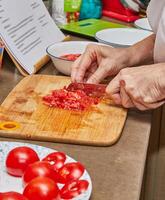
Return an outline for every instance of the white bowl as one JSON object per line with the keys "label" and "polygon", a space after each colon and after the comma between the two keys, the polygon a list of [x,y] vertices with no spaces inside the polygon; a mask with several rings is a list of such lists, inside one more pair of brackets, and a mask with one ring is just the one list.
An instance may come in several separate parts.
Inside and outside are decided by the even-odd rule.
{"label": "white bowl", "polygon": [[49,55],[53,62],[57,70],[62,73],[69,76],[71,73],[71,66],[73,63],[73,61],[69,61],[65,59],[59,57],[63,56],[61,55],[70,54],[82,54],[85,50],[88,44],[98,44],[98,45],[100,44],[96,42],[80,41],[69,41],[67,42],[62,42],[56,43],[52,45],[49,46],[46,51],[47,51],[48,56]]}
{"label": "white bowl", "polygon": [[105,43],[103,44],[108,44],[115,47],[127,47],[131,46],[136,43],[151,35],[152,33],[152,32],[140,29],[132,28],[113,28],[109,29],[105,29],[98,32],[96,34],[95,38],[100,42]]}

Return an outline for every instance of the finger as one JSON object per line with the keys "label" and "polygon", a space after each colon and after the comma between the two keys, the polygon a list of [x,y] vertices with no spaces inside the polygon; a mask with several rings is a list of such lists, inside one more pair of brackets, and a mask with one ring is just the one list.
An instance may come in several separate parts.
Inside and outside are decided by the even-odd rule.
{"label": "finger", "polygon": [[125,90],[130,98],[134,106],[132,107],[135,107],[140,110],[142,111],[147,110],[149,109],[146,104],[145,104],[139,100],[135,99],[131,93],[130,94],[129,89],[128,91],[126,86],[125,89]]}
{"label": "finger", "polygon": [[87,70],[92,64],[93,62],[94,64],[97,60],[97,56],[99,53],[100,48],[98,48],[98,45],[91,45],[87,47],[85,51],[81,56],[81,59],[79,63],[79,67],[77,68],[76,79],[78,82],[82,82],[84,78],[84,76]]}
{"label": "finger", "polygon": [[80,59],[81,61],[81,56],[77,59],[76,60],[72,65],[71,68],[71,78],[72,82],[76,82],[76,75],[79,67]]}
{"label": "finger", "polygon": [[114,78],[113,78],[109,84],[106,89],[106,93],[110,96],[112,96],[116,94],[119,94],[120,92],[120,76],[118,75]]}
{"label": "finger", "polygon": [[108,73],[106,69],[105,71],[105,67],[99,66],[97,69],[88,80],[87,82],[90,83],[97,83],[101,82],[104,78],[108,76]]}
{"label": "finger", "polygon": [[110,95],[112,96],[110,97],[116,105],[122,105],[122,102],[121,97],[119,93],[115,93],[117,94]]}
{"label": "finger", "polygon": [[133,98],[132,94],[128,92],[125,81],[123,80],[120,81],[121,91],[121,96],[125,95],[124,96],[124,98],[122,98],[122,105],[127,108],[130,108],[135,107],[139,109],[140,110],[146,110],[147,108],[147,107],[138,101]]}
{"label": "finger", "polygon": [[121,85],[120,90],[121,102],[123,106],[123,107],[127,108],[131,108],[135,106],[134,105],[130,97],[123,86],[121,84],[120,87]]}
{"label": "finger", "polygon": [[146,104],[146,107],[149,109],[153,109],[157,108],[161,106],[165,103],[164,99],[163,101],[155,102],[157,103]]}

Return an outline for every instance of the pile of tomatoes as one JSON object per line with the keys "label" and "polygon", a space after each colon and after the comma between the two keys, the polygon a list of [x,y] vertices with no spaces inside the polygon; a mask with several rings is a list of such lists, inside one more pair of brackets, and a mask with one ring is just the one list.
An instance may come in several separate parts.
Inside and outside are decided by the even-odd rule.
{"label": "pile of tomatoes", "polygon": [[74,110],[81,111],[89,109],[92,105],[95,105],[99,103],[99,99],[98,98],[94,98],[87,95],[84,91],[80,90],[74,91],[68,91],[67,88],[64,87],[64,89],[54,90],[53,90],[51,94],[43,97],[44,104],[48,105],[49,107],[53,107],[70,110]]}
{"label": "pile of tomatoes", "polygon": [[81,54],[66,54],[61,56],[60,57],[60,58],[65,59],[69,61],[75,61],[77,58],[81,56]]}
{"label": "pile of tomatoes", "polygon": [[[48,154],[44,159],[40,160],[36,152],[32,149],[28,147],[24,146],[22,147],[17,147],[10,151],[6,159],[6,172],[12,176],[18,177],[22,177],[22,180],[24,189],[22,194],[15,192],[11,191],[11,192],[0,193],[0,200],[58,200],[71,199],[81,194],[87,190],[89,185],[88,181],[84,180],[79,180],[83,174],[85,169],[81,163],[77,162],[65,163],[66,159],[66,155],[62,152],[55,152]],[[59,184],[61,186],[59,189]]]}

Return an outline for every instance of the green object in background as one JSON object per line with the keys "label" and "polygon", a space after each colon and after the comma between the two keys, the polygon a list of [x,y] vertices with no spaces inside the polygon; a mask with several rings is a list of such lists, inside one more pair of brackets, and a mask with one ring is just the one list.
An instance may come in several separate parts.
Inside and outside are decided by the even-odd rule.
{"label": "green object in background", "polygon": [[96,19],[86,19],[88,20],[84,20],[76,22],[68,23],[70,24],[60,26],[61,30],[62,30],[68,33],[73,34],[74,34],[86,37],[91,39],[95,39],[95,35],[98,31],[109,28],[124,28],[129,27],[116,23],[114,23],[102,20]]}
{"label": "green object in background", "polygon": [[64,11],[67,12],[75,12],[80,11],[81,1],[82,0],[64,0]]}

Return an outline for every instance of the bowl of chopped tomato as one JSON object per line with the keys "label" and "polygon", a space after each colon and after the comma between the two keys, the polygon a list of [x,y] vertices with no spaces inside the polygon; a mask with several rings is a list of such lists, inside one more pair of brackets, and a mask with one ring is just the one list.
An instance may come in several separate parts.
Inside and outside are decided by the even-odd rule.
{"label": "bowl of chopped tomato", "polygon": [[63,74],[70,76],[71,72],[71,67],[74,61],[81,56],[81,55],[85,50],[88,44],[92,43],[97,44],[99,43],[84,41],[69,41],[67,42],[61,42],[50,45],[47,49],[47,53],[50,57],[54,64],[57,70]]}

